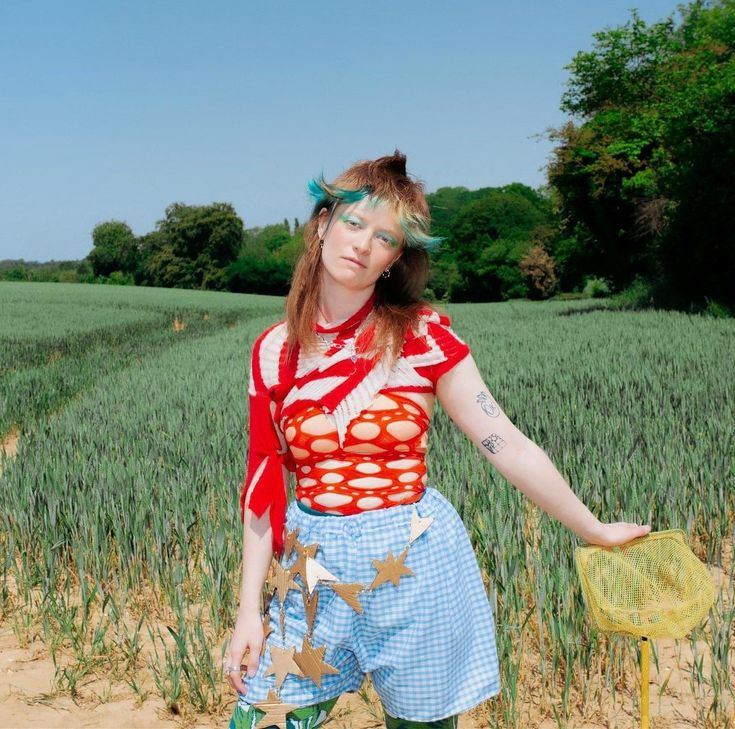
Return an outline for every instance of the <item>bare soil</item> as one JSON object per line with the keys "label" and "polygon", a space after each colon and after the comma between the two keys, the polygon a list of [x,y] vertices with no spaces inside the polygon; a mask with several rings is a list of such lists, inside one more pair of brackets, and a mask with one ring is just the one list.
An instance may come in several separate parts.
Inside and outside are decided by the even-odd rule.
{"label": "bare soil", "polygon": [[[9,459],[16,456],[18,440],[20,435],[18,430],[12,430],[4,436],[0,438],[0,454],[4,454],[5,457]],[[2,473],[2,455],[0,455],[0,473]]]}

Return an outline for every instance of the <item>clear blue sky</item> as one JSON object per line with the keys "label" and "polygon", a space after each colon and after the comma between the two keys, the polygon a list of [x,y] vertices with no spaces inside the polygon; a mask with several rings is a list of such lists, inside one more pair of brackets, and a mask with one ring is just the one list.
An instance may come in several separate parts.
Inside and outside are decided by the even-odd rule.
{"label": "clear blue sky", "polygon": [[251,2],[231,0],[2,0],[0,14],[0,257],[31,260],[80,259],[91,250],[91,231],[99,221],[125,219],[137,235],[151,231],[169,203],[205,204],[215,201],[232,202],[247,227],[308,217],[307,179],[322,171],[330,179],[356,160],[390,154],[396,146],[407,155],[409,172],[424,182],[428,193],[442,186],[496,186],[518,181],[534,186],[543,184],[551,143],[533,136],[564,121],[558,105],[569,73],[563,68],[578,50],[591,49],[594,31],[626,23],[634,6],[647,23],[662,19],[676,9],[673,0],[614,0],[490,1],[376,0],[358,3]]}

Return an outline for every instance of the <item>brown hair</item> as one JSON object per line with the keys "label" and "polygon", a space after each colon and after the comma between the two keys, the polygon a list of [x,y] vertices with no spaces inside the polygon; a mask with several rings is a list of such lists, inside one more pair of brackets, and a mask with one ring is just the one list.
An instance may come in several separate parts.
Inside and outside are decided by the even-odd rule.
{"label": "brown hair", "polygon": [[[399,355],[408,328],[417,329],[421,308],[432,308],[422,297],[429,276],[429,259],[427,251],[421,246],[407,245],[404,239],[402,253],[392,265],[389,278],[378,277],[375,286],[374,336],[371,354],[382,355],[389,342],[392,346],[393,360]],[[368,189],[372,197],[388,202],[400,221],[409,220],[422,231],[429,231],[430,211],[424,195],[424,184],[410,179],[406,173],[406,157],[396,149],[393,155],[371,160],[358,161],[334,180],[329,189],[353,190]],[[321,250],[317,226],[319,213],[325,207],[332,216],[339,200],[326,195],[315,204],[310,217],[303,230],[304,250],[296,264],[286,304],[289,357],[296,343],[309,352],[317,348],[318,340],[314,332],[321,281]]]}

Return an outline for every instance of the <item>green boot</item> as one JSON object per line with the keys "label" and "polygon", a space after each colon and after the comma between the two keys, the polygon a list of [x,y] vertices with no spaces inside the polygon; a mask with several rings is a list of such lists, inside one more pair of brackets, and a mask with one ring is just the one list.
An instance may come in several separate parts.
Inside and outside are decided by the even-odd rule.
{"label": "green boot", "polygon": [[[287,714],[287,729],[314,729],[324,722],[337,701],[338,696],[315,704],[297,708]],[[266,713],[250,705],[246,711],[239,703],[235,709],[229,725],[229,729],[256,729],[256,722]],[[257,729],[270,729],[264,725],[258,725]]]}
{"label": "green boot", "polygon": [[386,729],[456,729],[458,725],[458,715],[449,716],[435,721],[425,722],[411,720],[393,717],[384,709]]}

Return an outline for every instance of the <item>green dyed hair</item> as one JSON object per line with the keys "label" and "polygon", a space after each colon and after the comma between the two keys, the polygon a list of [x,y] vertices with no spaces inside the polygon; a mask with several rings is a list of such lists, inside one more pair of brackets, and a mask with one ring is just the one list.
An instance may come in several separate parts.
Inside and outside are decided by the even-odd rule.
{"label": "green dyed hair", "polygon": [[[322,173],[309,181],[307,187],[310,196],[314,202],[314,211],[315,215],[322,207],[331,207],[340,203],[349,204],[368,198],[368,206],[373,208],[383,203],[391,204],[391,200],[387,197],[376,194],[372,185],[368,184],[356,189],[350,189],[326,182]],[[428,235],[429,221],[425,215],[409,210],[406,205],[399,202],[393,206],[398,208],[398,222],[404,234],[405,245],[409,247],[420,248],[431,252],[436,250],[444,239],[443,237]]]}

